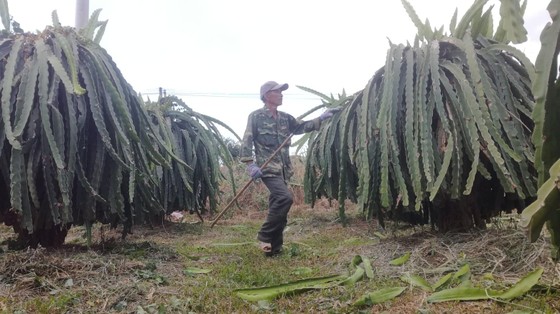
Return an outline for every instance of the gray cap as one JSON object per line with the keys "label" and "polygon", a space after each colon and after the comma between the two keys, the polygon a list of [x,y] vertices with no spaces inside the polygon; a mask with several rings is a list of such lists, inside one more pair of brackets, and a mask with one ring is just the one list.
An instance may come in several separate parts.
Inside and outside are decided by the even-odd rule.
{"label": "gray cap", "polygon": [[287,83],[281,84],[276,83],[278,82],[272,81],[268,81],[261,86],[260,91],[260,97],[264,102],[264,95],[268,92],[272,90],[278,90],[283,91],[288,89],[289,85]]}

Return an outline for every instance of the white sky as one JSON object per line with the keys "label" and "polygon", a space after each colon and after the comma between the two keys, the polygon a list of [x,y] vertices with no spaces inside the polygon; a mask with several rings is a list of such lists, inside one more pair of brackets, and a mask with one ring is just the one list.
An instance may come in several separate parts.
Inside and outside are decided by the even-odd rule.
{"label": "white sky", "polygon": [[[284,104],[281,109],[297,117],[320,103],[318,98],[297,88],[296,85],[305,86],[326,94],[336,94],[345,89],[348,95],[363,89],[369,79],[384,63],[389,40],[394,43],[412,42],[417,31],[399,0],[288,0],[278,1],[256,0],[90,0],[90,13],[101,7],[100,20],[110,20],[100,45],[108,51],[126,79],[136,91],[157,100],[158,87],[163,87],[170,94],[179,96],[196,111],[210,115],[229,125],[241,136],[245,128],[247,114],[263,106],[257,95],[261,84],[269,80],[290,83],[290,88],[284,94]],[[73,26],[75,21],[75,0],[8,0],[11,14],[25,31],[43,30],[47,25],[52,25],[51,12],[56,9],[62,25]],[[443,25],[447,31],[454,9],[458,8],[460,18],[475,0],[409,0],[422,20],[428,18],[433,27]],[[550,18],[546,10],[549,0],[529,0],[524,23],[529,32],[529,41],[518,47],[534,61],[540,48],[539,35]],[[499,12],[500,0],[490,0],[495,15]]]}

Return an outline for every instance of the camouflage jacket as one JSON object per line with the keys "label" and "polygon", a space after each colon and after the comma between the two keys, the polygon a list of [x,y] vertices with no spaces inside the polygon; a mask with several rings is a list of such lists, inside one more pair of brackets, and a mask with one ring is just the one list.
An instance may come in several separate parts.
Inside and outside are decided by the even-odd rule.
{"label": "camouflage jacket", "polygon": [[[262,165],[291,133],[297,134],[301,134],[319,129],[321,123],[319,118],[308,121],[299,121],[289,114],[279,111],[276,119],[273,117],[271,111],[264,107],[251,113],[248,118],[247,128],[244,134],[240,155],[242,162],[247,162],[254,161],[258,166]],[[289,156],[289,148],[292,141],[289,141],[281,150],[268,164],[262,171],[264,177],[279,176],[283,176],[286,181],[292,176],[293,172],[291,162]],[[253,154],[253,146],[254,148],[254,157]]]}

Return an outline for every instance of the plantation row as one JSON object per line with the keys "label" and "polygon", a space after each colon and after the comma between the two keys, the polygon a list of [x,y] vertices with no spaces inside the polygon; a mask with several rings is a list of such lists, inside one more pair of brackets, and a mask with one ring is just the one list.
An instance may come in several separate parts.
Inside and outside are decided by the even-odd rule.
{"label": "plantation row", "polygon": [[[232,159],[215,125],[227,126],[212,118],[194,112],[178,99],[171,97],[161,98],[157,104],[145,104],[123,77],[109,55],[98,44],[106,22],[97,21],[98,10],[85,28],[77,32],[72,28],[60,26],[54,14],[54,25],[39,34],[4,32],[0,42],[2,82],[0,134],[0,195],[7,196],[0,199],[0,221],[13,226],[24,246],[41,244],[47,246],[62,244],[67,231],[73,225],[85,225],[90,234],[92,223],[99,222],[123,226],[123,236],[130,232],[134,224],[151,222],[174,210],[187,208],[198,213],[209,203],[211,209],[217,205],[217,188],[220,177],[220,161],[230,165]],[[162,110],[172,105],[182,106],[177,110]]]}
{"label": "plantation row", "polygon": [[[385,65],[375,73],[363,90],[349,96],[330,97],[310,89],[301,88],[323,98],[323,103],[303,116],[325,107],[343,107],[320,131],[304,136],[297,145],[308,147],[304,185],[306,200],[312,204],[321,197],[339,200],[339,215],[344,223],[344,201],[348,199],[358,204],[368,219],[403,219],[420,223],[429,222],[440,231],[453,231],[485,226],[485,221],[503,211],[521,210],[538,198],[524,213],[524,225],[530,229],[533,241],[548,221],[557,250],[560,231],[557,187],[552,183],[559,174],[558,166],[552,167],[560,155],[554,143],[560,133],[547,117],[557,117],[558,108],[553,106],[556,86],[547,79],[556,76],[556,44],[560,27],[556,20],[543,31],[543,48],[535,66],[522,53],[509,44],[527,41],[523,20],[524,6],[517,1],[501,1],[499,26],[494,30],[491,7],[484,10],[487,0],[476,0],[462,18],[452,17],[448,33],[422,22],[408,1],[401,1],[419,31],[413,45],[390,44]],[[147,105],[126,81],[109,55],[99,44],[106,26],[96,10],[85,28],[78,30],[61,26],[54,13],[52,26],[37,34],[11,31],[8,8],[2,3],[2,19],[5,28],[0,38],[1,107],[0,140],[0,221],[13,227],[24,245],[60,245],[71,225],[85,225],[90,234],[92,223],[99,222],[123,226],[123,237],[136,224],[152,222],[175,210],[189,210],[199,215],[218,206],[222,166],[229,169],[229,178],[234,183],[232,167],[235,161],[216,126],[221,126],[236,134],[220,121],[193,111],[176,97],[165,97]],[[552,0],[550,8],[560,8],[560,1]]]}

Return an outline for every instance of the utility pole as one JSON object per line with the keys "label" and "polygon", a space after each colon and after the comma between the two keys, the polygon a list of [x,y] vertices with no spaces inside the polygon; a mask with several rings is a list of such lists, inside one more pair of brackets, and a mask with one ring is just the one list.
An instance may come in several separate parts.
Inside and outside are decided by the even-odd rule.
{"label": "utility pole", "polygon": [[86,26],[89,19],[89,0],[76,0],[76,7],[75,24],[75,28],[77,29],[81,29],[85,27]]}

